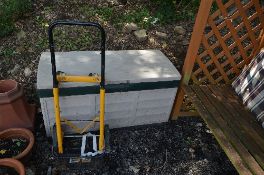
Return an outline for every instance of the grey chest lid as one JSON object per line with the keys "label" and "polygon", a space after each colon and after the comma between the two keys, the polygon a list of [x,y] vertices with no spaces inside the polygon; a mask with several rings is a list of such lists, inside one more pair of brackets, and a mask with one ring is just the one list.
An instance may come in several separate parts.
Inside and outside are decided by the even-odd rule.
{"label": "grey chest lid", "polygon": [[[147,82],[172,81],[176,80],[180,80],[181,76],[177,70],[164,54],[158,50],[123,50],[119,51],[106,51],[106,69],[105,67],[106,84],[134,83]],[[89,75],[89,73],[96,73],[100,74],[100,64],[101,58],[100,51],[74,51],[70,52],[56,52],[56,61],[57,71],[61,71],[67,74],[72,75]],[[37,81],[37,89],[52,89],[52,75],[50,59],[50,52],[45,52],[41,55],[38,68]],[[62,83],[60,87],[69,87],[92,86],[96,84],[78,83]]]}

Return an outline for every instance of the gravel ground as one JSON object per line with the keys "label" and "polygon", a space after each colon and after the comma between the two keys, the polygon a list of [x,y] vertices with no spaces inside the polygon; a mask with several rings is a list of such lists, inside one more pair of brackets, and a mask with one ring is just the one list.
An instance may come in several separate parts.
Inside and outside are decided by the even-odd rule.
{"label": "gravel ground", "polygon": [[107,154],[102,165],[90,165],[99,169],[96,170],[87,166],[80,171],[76,171],[75,166],[71,165],[60,159],[58,159],[51,154],[51,145],[45,136],[43,125],[39,117],[40,127],[36,132],[36,140],[35,149],[31,160],[27,166],[27,171],[37,174],[46,175],[49,166],[53,174],[65,174],[69,175],[86,174],[125,174],[129,175],[138,174],[144,174],[157,175],[162,174],[166,175],[173,174],[203,175],[216,174],[214,175],[238,174],[203,121],[198,117],[183,117],[175,121],[165,123],[132,127],[126,128],[114,129],[110,130],[110,140],[111,152]]}

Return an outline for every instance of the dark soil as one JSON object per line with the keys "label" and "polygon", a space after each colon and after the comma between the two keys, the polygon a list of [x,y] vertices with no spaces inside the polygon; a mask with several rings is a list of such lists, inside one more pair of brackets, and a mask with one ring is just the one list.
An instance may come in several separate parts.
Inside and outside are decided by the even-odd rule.
{"label": "dark soil", "polygon": [[0,166],[0,175],[19,175],[14,169],[6,166]]}
{"label": "dark soil", "polygon": [[25,150],[29,143],[26,139],[20,138],[8,138],[6,139],[0,139],[0,158],[10,158],[16,156]]}
{"label": "dark soil", "polygon": [[[129,175],[138,174],[152,174],[156,175],[163,174],[167,175],[172,174],[181,174],[206,175],[213,174],[217,175],[222,174],[238,174],[203,121],[199,118],[187,117],[183,117],[176,121],[165,123],[125,128],[115,129],[110,130],[110,142],[111,152],[104,157],[104,161],[100,166],[96,160],[97,166],[91,163],[86,166],[81,166],[81,170],[76,169],[76,165],[67,163],[67,160],[55,158],[51,153],[51,144],[43,134],[44,130],[43,125],[36,133],[36,139],[35,150],[29,163],[28,168],[37,174],[46,174],[49,167],[53,174],[65,174],[69,175],[86,174],[125,174]],[[96,171],[94,167],[98,168]]]}

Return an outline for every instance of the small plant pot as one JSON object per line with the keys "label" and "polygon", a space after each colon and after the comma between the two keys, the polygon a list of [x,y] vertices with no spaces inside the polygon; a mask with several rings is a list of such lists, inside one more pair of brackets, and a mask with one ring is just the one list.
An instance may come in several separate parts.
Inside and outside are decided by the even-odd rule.
{"label": "small plant pot", "polygon": [[21,175],[25,175],[25,169],[22,163],[19,161],[15,159],[10,158],[6,158],[4,159],[0,159],[0,169],[1,167],[1,166],[8,167],[6,168],[14,169],[17,173],[17,174]]}
{"label": "small plant pot", "polygon": [[1,80],[0,83],[0,131],[11,128],[25,128],[29,129],[33,131],[34,127],[35,114],[36,110],[35,106],[27,103],[24,96],[23,89],[16,81],[12,80]]}
{"label": "small plant pot", "polygon": [[[18,155],[7,155],[11,157],[3,157],[6,158],[13,158],[21,161],[25,163],[29,158],[31,154],[32,149],[35,141],[34,136],[30,130],[22,128],[12,128],[10,129],[5,130],[1,132],[0,133],[0,140],[2,140],[2,142],[6,140],[14,140],[21,139],[26,140],[26,143],[21,151],[16,154]],[[12,144],[16,144],[19,142],[13,142],[15,143],[10,143]],[[10,149],[12,146],[11,144]],[[8,141],[7,143],[9,144]]]}

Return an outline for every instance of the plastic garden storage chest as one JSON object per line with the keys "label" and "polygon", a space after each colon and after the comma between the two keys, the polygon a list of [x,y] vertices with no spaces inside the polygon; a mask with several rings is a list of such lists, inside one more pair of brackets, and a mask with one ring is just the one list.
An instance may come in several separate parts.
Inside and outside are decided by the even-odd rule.
{"label": "plastic garden storage chest", "polygon": [[[181,76],[174,66],[162,52],[158,50],[124,50],[122,51],[106,51],[106,98],[105,121],[112,128],[124,127],[137,125],[157,123],[167,121],[169,117],[177,89]],[[70,121],[78,126],[82,127],[86,125],[88,120],[93,119],[99,112],[99,86],[94,84],[78,83],[64,83],[60,85],[60,94],[61,116]],[[100,74],[100,51],[74,51],[72,52],[56,52],[56,57],[57,71],[61,71],[73,75],[88,75],[91,73],[96,73]],[[41,56],[38,69],[37,82],[37,87],[47,135],[50,136],[55,120],[54,113],[52,89],[52,80],[50,58],[50,52],[44,52]],[[62,122],[63,131],[72,132],[72,129]]]}

